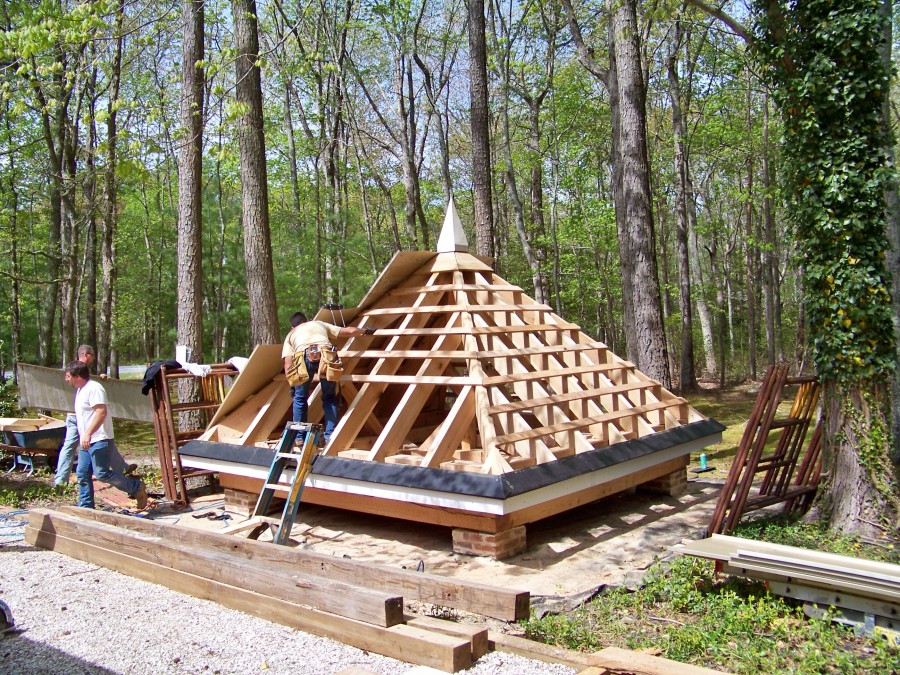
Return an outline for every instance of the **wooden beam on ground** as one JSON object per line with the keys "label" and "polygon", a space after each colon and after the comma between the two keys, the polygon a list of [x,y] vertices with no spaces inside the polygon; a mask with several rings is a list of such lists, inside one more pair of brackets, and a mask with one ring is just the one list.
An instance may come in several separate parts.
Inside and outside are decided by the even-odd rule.
{"label": "wooden beam on ground", "polygon": [[419,629],[410,629],[402,624],[390,627],[382,627],[294,603],[178,570],[112,550],[42,530],[36,530],[29,526],[26,530],[26,540],[35,545],[115,570],[128,569],[127,574],[196,597],[209,600],[242,612],[389,657],[450,672],[456,672],[470,667],[472,663],[470,641]]}
{"label": "wooden beam on ground", "polygon": [[332,579],[349,583],[363,583],[369,588],[401,594],[404,598],[458,609],[508,621],[516,621],[529,618],[530,594],[526,591],[499,588],[488,585],[451,579],[436,575],[389,568],[376,564],[339,558],[324,554],[245,539],[112,513],[66,506],[60,512],[183,543],[192,547],[228,551],[243,558],[308,574],[324,574]]}
{"label": "wooden beam on ground", "polygon": [[[30,543],[52,549],[53,538],[57,535],[126,554],[132,557],[191,574],[205,576],[215,581],[312,607],[327,612],[381,626],[390,626],[403,622],[403,597],[286,568],[268,565],[263,561],[248,559],[221,548],[188,546],[159,535],[140,533],[105,523],[37,508],[29,513],[29,526],[35,537]],[[45,532],[49,537],[37,537],[37,532]],[[117,570],[130,575],[129,568]]]}
{"label": "wooden beam on ground", "polygon": [[484,627],[426,616],[419,616],[415,617],[407,616],[406,625],[433,631],[455,637],[460,637],[470,640],[473,661],[488,653],[489,648],[488,641],[488,629]]}

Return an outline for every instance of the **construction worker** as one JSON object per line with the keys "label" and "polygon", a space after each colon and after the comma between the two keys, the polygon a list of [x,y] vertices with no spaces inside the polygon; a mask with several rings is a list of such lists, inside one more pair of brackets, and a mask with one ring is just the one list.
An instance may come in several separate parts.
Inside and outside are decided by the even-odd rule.
{"label": "construction worker", "polygon": [[[321,321],[309,320],[303,312],[296,312],[291,317],[292,328],[285,338],[282,353],[285,374],[292,385],[293,404],[292,415],[293,422],[307,422],[307,400],[313,376],[319,369],[323,352],[335,350],[330,340],[337,338],[356,337],[361,335],[374,333],[374,328],[341,327]],[[338,421],[337,387],[335,382],[328,381],[323,375],[320,379],[323,411],[325,420],[324,441],[328,441]]]}
{"label": "construction worker", "polygon": [[136,501],[138,509],[143,509],[147,503],[146,485],[140,480],[129,478],[110,467],[110,452],[115,447],[112,420],[108,412],[108,402],[105,389],[99,382],[91,380],[89,367],[81,361],[73,361],[66,367],[65,380],[76,390],[75,403],[75,413],[80,442],[76,473],[79,489],[78,506],[91,509],[95,507],[94,500],[93,475],[99,480],[117,488]]}
{"label": "construction worker", "polygon": [[[76,458],[78,454],[79,438],[75,414],[71,413],[66,416],[66,433],[64,441],[59,453],[54,483],[55,487],[61,489],[67,485]],[[113,446],[110,452],[110,465],[113,470],[125,474],[131,473],[138,468],[136,464],[127,464],[118,450]],[[77,348],[77,360],[85,364],[90,368],[95,359],[94,347],[84,344]],[[106,374],[101,374],[99,379],[106,379]]]}

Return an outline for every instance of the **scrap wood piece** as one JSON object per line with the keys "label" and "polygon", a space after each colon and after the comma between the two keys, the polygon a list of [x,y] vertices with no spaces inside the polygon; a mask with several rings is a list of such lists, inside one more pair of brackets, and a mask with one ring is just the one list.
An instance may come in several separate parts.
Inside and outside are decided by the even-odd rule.
{"label": "scrap wood piece", "polygon": [[304,573],[326,575],[331,579],[352,583],[359,581],[369,588],[402,594],[404,598],[453,608],[507,621],[516,621],[528,618],[530,611],[530,592],[521,590],[501,588],[479,583],[447,578],[432,574],[389,568],[378,564],[335,557],[311,551],[292,548],[164,523],[116,514],[64,506],[60,512],[179,542],[195,548],[228,551],[247,559]]}
{"label": "scrap wood piece", "polygon": [[[60,537],[123,553],[131,557],[249,590],[264,595],[274,596],[342,616],[382,626],[391,626],[403,621],[403,601],[401,597],[363,587],[265,564],[261,561],[249,560],[225,550],[214,550],[176,543],[159,536],[133,532],[116,526],[41,509],[30,511],[26,540],[37,546],[54,550]],[[130,565],[116,571],[129,574]]]}
{"label": "scrap wood piece", "polygon": [[469,642],[425,630],[405,631],[405,626],[384,627],[345,617],[217,581],[85,542],[29,527],[25,528],[28,542],[54,539],[53,550],[91,563],[118,570],[128,569],[128,575],[267,620],[393,658],[450,672],[468,668],[472,662]]}
{"label": "scrap wood piece", "polygon": [[513,653],[524,657],[551,663],[558,663],[578,670],[579,674],[602,675],[626,674],[637,675],[711,675],[720,671],[678,662],[645,653],[614,647],[609,647],[593,653],[580,652],[553,645],[541,643],[518,636],[489,631],[489,645],[492,650]]}

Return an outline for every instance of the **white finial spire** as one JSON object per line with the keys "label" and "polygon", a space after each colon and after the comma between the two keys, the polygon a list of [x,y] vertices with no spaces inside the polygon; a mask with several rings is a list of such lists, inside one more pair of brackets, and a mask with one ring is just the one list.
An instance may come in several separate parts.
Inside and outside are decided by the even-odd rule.
{"label": "white finial spire", "polygon": [[452,195],[447,206],[445,218],[436,249],[438,253],[468,252],[469,248],[466,236],[457,213]]}

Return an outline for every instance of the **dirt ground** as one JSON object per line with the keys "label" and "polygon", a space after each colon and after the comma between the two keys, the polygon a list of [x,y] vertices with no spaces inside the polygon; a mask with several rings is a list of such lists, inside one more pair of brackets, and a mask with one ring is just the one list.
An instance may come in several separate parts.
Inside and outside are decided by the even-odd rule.
{"label": "dirt ground", "polygon": [[[445,576],[530,592],[535,610],[570,609],[606,587],[634,583],[655,560],[673,556],[667,548],[682,541],[703,537],[722,485],[719,481],[689,477],[687,493],[677,498],[636,491],[626,492],[527,526],[528,550],[517,556],[502,561],[453,553],[449,528],[313,506],[302,505],[290,537],[298,546],[318,552],[407,569],[417,569]],[[210,495],[193,500],[189,511],[173,513],[160,508],[149,517],[211,532],[241,522],[245,516],[225,510],[222,495]],[[224,514],[231,516],[228,520],[214,520],[198,516]]]}

